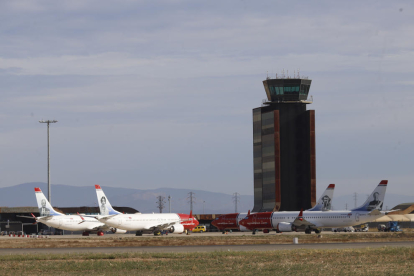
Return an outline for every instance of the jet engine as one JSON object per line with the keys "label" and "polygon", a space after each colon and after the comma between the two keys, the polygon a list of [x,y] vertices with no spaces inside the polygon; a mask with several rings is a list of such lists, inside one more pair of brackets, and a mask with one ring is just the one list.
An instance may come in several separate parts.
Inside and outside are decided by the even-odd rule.
{"label": "jet engine", "polygon": [[111,230],[113,233],[120,234],[124,234],[128,231],[120,229],[116,228],[111,228]]}
{"label": "jet engine", "polygon": [[170,227],[169,230],[170,233],[183,233],[184,231],[184,226],[181,224],[175,224],[175,225]]}
{"label": "jet engine", "polygon": [[296,231],[296,227],[291,223],[285,222],[280,222],[279,224],[278,222],[276,229],[280,232],[289,232]]}

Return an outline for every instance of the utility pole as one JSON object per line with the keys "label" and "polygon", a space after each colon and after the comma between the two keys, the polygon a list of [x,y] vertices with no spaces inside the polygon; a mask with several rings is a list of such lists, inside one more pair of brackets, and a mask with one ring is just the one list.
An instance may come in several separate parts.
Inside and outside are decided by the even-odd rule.
{"label": "utility pole", "polygon": [[205,205],[205,201],[203,201],[203,214],[205,214],[205,207],[204,209]]}
{"label": "utility pole", "polygon": [[195,204],[195,201],[196,199],[194,195],[196,194],[193,192],[189,192],[188,194],[189,196],[187,198],[189,204],[190,202],[190,210],[193,211],[193,204]]}
{"label": "utility pole", "polygon": [[239,199],[240,194],[236,192],[236,193],[233,194],[233,201],[235,204],[235,211],[237,214],[238,210],[237,205],[238,205]]}
{"label": "utility pole", "polygon": [[353,198],[354,196],[354,205],[356,209],[357,207],[357,194],[355,191]]}
{"label": "utility pole", "polygon": [[346,202],[345,209],[346,210],[348,210],[348,204]]}
{"label": "utility pole", "polygon": [[158,205],[157,207],[160,211],[161,214],[163,209],[164,209],[164,205],[165,201],[164,202],[165,197],[164,197],[160,195],[161,196],[156,197],[158,198],[158,201],[156,202]]}
{"label": "utility pole", "polygon": [[169,194],[168,198],[169,206],[169,213],[171,213],[171,197]]}
{"label": "utility pole", "polygon": [[50,175],[50,153],[49,136],[49,124],[52,123],[56,123],[59,121],[55,120],[49,120],[43,121],[45,120],[40,120],[39,123],[47,123],[47,147],[48,149],[47,154],[48,172],[48,200],[51,205],[51,192]]}

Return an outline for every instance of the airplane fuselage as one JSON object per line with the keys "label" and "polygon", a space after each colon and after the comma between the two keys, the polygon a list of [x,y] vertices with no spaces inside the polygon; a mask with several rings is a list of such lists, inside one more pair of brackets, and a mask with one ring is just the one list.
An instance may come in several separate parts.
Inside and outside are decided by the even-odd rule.
{"label": "airplane fuselage", "polygon": [[164,213],[166,214],[120,214],[101,221],[107,225],[116,228],[120,228],[126,230],[133,231],[146,230],[159,225],[175,223],[184,225],[184,229],[191,229],[195,228],[198,224],[197,220],[193,218],[189,218],[189,214]]}
{"label": "airplane fuselage", "polygon": [[[370,212],[364,211],[303,211],[303,219],[316,226],[312,228],[337,227],[346,227],[369,222],[384,216],[384,213],[374,214],[370,214]],[[241,221],[242,225],[251,230],[256,229],[276,229],[277,225],[284,222],[293,223],[298,216],[298,212],[265,212],[261,213],[257,213],[249,216],[248,218]]]}
{"label": "airplane fuselage", "polygon": [[98,228],[107,228],[104,224],[93,218],[85,217],[83,221],[79,215],[64,215],[60,216],[56,216],[44,217],[38,218],[38,222],[40,222],[54,228],[71,231],[89,231]]}
{"label": "airplane fuselage", "polygon": [[230,230],[234,230],[247,231],[248,229],[238,223],[247,216],[247,213],[229,213],[231,214],[226,214],[220,216],[214,220],[213,220],[211,224],[219,229],[219,231]]}

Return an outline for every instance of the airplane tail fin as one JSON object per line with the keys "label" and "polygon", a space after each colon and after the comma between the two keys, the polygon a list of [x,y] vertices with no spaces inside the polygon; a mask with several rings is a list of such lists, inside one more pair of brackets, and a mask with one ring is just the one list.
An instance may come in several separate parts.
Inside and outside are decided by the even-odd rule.
{"label": "airplane tail fin", "polygon": [[34,188],[39,211],[41,217],[46,216],[58,216],[65,215],[54,210],[47,199],[44,195],[40,188],[36,187],[37,188]]}
{"label": "airplane tail fin", "polygon": [[336,184],[329,184],[327,188],[324,192],[319,199],[317,203],[313,208],[307,210],[310,211],[327,211],[332,210],[332,206],[331,203],[333,196],[335,185]]}
{"label": "airplane tail fin", "polygon": [[368,211],[377,210],[381,211],[383,206],[383,203],[387,186],[388,180],[382,180],[378,186],[376,187],[372,193],[365,202],[365,203],[357,208],[356,208],[351,211]]}
{"label": "airplane tail fin", "polygon": [[100,214],[103,216],[110,215],[114,215],[121,214],[121,213],[115,210],[114,210],[109,201],[105,195],[103,191],[100,186],[101,185],[95,185],[96,192],[99,206],[100,210]]}

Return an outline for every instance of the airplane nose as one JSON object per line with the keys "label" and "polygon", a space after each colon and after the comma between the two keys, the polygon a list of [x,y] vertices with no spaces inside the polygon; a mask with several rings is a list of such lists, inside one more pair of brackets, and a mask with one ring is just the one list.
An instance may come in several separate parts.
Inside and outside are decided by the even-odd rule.
{"label": "airplane nose", "polygon": [[214,226],[217,227],[217,220],[214,220],[210,223]]}

